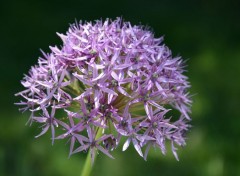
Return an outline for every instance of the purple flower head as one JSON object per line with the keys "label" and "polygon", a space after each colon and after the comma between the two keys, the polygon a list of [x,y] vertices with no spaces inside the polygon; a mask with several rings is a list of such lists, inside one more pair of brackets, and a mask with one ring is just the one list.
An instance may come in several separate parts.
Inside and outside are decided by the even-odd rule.
{"label": "purple flower head", "polygon": [[[115,20],[109,20],[84,23],[72,24],[66,34],[57,33],[63,42],[62,47],[50,47],[51,53],[47,54],[43,53],[43,57],[39,57],[38,64],[32,67],[21,83],[26,88],[22,92],[16,93],[24,99],[16,104],[21,106],[20,111],[31,111],[30,121],[31,123],[40,123],[42,130],[38,137],[49,131],[52,133],[52,143],[57,139],[70,139],[70,155],[83,151],[90,150],[93,162],[96,152],[100,151],[113,159],[110,152],[120,145],[120,140],[124,138],[123,152],[132,144],[141,157],[147,158],[148,151],[152,146],[160,149],[164,155],[166,151],[165,142],[171,142],[172,151],[177,160],[176,145],[185,146],[185,134],[189,127],[191,101],[188,91],[190,86],[184,73],[184,63],[181,57],[173,57],[169,48],[163,42],[163,38],[154,38],[154,34],[142,26],[133,26],[119,18]],[[178,116],[174,112],[178,111]],[[60,117],[58,112],[62,112]]]}

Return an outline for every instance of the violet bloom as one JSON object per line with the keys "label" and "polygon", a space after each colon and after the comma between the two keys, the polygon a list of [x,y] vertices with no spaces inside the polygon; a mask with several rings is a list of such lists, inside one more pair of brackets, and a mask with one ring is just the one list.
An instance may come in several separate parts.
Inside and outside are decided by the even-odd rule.
{"label": "violet bloom", "polygon": [[[191,101],[188,91],[190,85],[184,73],[184,63],[181,57],[173,57],[170,50],[163,42],[163,38],[155,38],[152,32],[142,26],[133,26],[128,22],[124,22],[120,17],[115,20],[99,20],[95,22],[78,23],[71,25],[67,33],[58,35],[63,41],[62,47],[50,47],[51,53],[47,54],[43,53],[43,57],[39,57],[38,64],[32,67],[21,83],[26,89],[16,95],[24,98],[17,105],[21,106],[20,111],[31,111],[30,122],[43,124],[42,131],[38,137],[50,130],[52,134],[52,142],[56,139],[70,139],[70,155],[81,151],[90,150],[93,163],[95,151],[100,151],[113,159],[110,152],[120,145],[120,139],[124,139],[123,151],[132,143],[139,155],[145,159],[151,146],[159,148],[164,155],[166,151],[165,144],[168,140],[172,147],[172,151],[177,160],[176,146],[185,146],[185,134],[189,127]],[[171,118],[171,110],[179,111],[179,116]],[[58,115],[59,110],[66,115]],[[101,135],[97,134],[101,130]]]}

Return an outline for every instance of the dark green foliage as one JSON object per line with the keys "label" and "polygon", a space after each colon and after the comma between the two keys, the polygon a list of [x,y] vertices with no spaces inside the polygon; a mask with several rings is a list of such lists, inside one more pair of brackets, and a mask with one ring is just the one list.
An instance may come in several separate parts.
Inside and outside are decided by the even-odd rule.
{"label": "dark green foliage", "polygon": [[20,115],[13,103],[18,101],[13,94],[22,90],[19,81],[32,65],[36,63],[40,48],[47,52],[49,45],[61,44],[56,32],[65,32],[69,23],[73,23],[75,19],[92,20],[108,17],[114,18],[120,15],[125,19],[135,24],[149,25],[154,31],[156,36],[165,35],[165,42],[176,55],[180,54],[183,58],[189,59],[187,63],[187,74],[192,85],[191,93],[196,94],[193,98],[192,128],[187,135],[187,147],[178,150],[180,162],[175,161],[169,149],[169,155],[164,156],[158,151],[151,150],[147,162],[139,158],[133,147],[125,152],[117,151],[112,154],[117,158],[113,160],[99,153],[93,171],[93,175],[100,176],[127,176],[140,175],[149,176],[155,175],[168,176],[172,175],[197,176],[234,176],[240,175],[240,109],[240,41],[240,25],[239,21],[240,17],[239,3],[235,1],[176,1],[158,1],[128,0],[116,1],[63,1],[58,0],[48,1],[4,1],[0,2],[0,20],[1,24],[0,31],[1,36],[0,49],[1,53],[0,58],[0,94],[0,176],[29,176],[33,175],[40,176],[71,176],[80,175],[86,155],[77,154],[68,159],[68,150],[63,141],[56,141],[53,147],[50,143],[50,133],[37,140],[33,137],[42,130],[35,131],[36,125],[29,128],[24,125],[29,114]]}

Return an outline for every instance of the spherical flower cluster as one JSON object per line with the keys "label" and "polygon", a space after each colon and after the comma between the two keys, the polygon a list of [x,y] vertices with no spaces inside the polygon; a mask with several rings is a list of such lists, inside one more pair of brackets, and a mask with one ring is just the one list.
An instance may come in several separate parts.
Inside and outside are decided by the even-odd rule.
{"label": "spherical flower cluster", "polygon": [[38,137],[50,130],[52,143],[57,139],[70,139],[70,155],[78,152],[90,150],[93,162],[96,151],[100,151],[112,158],[110,152],[118,146],[122,137],[126,140],[123,146],[123,152],[132,143],[138,154],[146,159],[150,147],[157,147],[165,154],[167,140],[171,143],[172,151],[177,160],[176,145],[185,146],[185,134],[189,127],[188,123],[191,103],[188,91],[190,86],[187,77],[183,75],[184,69],[184,64],[181,57],[173,57],[168,47],[163,44],[163,38],[154,38],[154,34],[143,26],[134,26],[118,18],[114,20],[109,20],[84,23],[78,23],[71,25],[66,35],[57,33],[63,42],[63,47],[50,47],[52,53],[48,54],[43,53],[43,57],[39,57],[38,64],[32,67],[21,83],[27,89],[16,94],[24,99],[17,104],[22,106],[19,110],[31,112],[29,123],[41,123],[42,130]]}

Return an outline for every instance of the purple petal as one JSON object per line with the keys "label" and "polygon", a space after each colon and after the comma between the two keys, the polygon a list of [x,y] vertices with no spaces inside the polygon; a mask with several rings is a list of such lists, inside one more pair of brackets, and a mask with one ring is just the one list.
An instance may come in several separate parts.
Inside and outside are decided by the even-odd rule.
{"label": "purple petal", "polygon": [[147,102],[161,110],[165,110],[166,109],[155,102],[151,100],[150,100]]}
{"label": "purple petal", "polygon": [[46,123],[46,122],[48,118],[44,117],[32,117],[32,119],[40,123]]}
{"label": "purple petal", "polygon": [[117,87],[117,88],[120,93],[128,97],[132,97],[120,86]]}
{"label": "purple petal", "polygon": [[112,70],[111,75],[115,80],[119,81],[119,78],[117,74],[113,71]]}
{"label": "purple petal", "polygon": [[149,127],[150,125],[150,123],[146,122],[141,122],[139,125],[143,127]]}
{"label": "purple petal", "polygon": [[160,84],[156,81],[155,84],[159,91],[162,91],[163,89]]}
{"label": "purple petal", "polygon": [[82,141],[89,142],[89,139],[84,136],[83,136],[79,134],[73,134],[74,137],[77,138],[78,141],[83,145]]}
{"label": "purple petal", "polygon": [[87,110],[86,105],[83,98],[81,98],[80,101],[81,107],[81,111],[84,113],[82,114],[87,114]]}
{"label": "purple petal", "polygon": [[141,148],[136,139],[134,138],[132,138],[132,140],[134,147],[141,157],[143,157],[143,152],[142,154]]}
{"label": "purple petal", "polygon": [[60,87],[65,87],[69,85],[70,83],[71,85],[71,81],[65,81],[67,82],[62,82]]}
{"label": "purple petal", "polygon": [[99,145],[95,146],[102,152],[106,155],[113,159],[115,158],[105,149]]}
{"label": "purple petal", "polygon": [[74,150],[72,153],[73,154],[80,152],[84,150],[87,150],[90,146],[90,144],[85,144],[87,145],[83,145]]}
{"label": "purple petal", "polygon": [[49,83],[40,81],[36,81],[37,83],[47,88],[51,89],[53,86]]}
{"label": "purple petal", "polygon": [[129,147],[131,140],[131,138],[128,138],[126,142],[124,143],[122,151],[128,150],[126,149]]}
{"label": "purple petal", "polygon": [[90,143],[91,142],[93,141],[95,136],[93,136],[93,133],[91,127],[89,127],[91,126],[87,127],[87,131]]}
{"label": "purple petal", "polygon": [[63,127],[68,130],[70,128],[69,125],[68,125],[65,123],[57,119],[54,120]]}
{"label": "purple petal", "polygon": [[83,57],[78,57],[74,58],[74,60],[79,61],[83,61],[88,59],[88,57],[86,56],[81,56]]}
{"label": "purple petal", "polygon": [[55,109],[56,111],[55,106],[55,100],[52,107],[51,116],[53,118],[55,114]]}
{"label": "purple petal", "polygon": [[152,107],[147,104],[149,103],[144,103],[144,107],[147,115],[150,120],[153,118],[152,109]]}
{"label": "purple petal", "polygon": [[147,161],[147,156],[151,146],[151,143],[149,143],[146,148],[144,155],[144,160]]}
{"label": "purple petal", "polygon": [[100,79],[104,77],[106,74],[103,72],[99,74],[96,78],[92,79],[93,82],[95,82]]}
{"label": "purple petal", "polygon": [[66,73],[66,70],[64,69],[61,70],[62,72],[58,81],[58,83],[62,83]]}
{"label": "purple petal", "polygon": [[108,94],[108,103],[109,105],[112,101],[114,95],[112,94]]}
{"label": "purple petal", "polygon": [[84,97],[88,96],[92,94],[92,89],[88,89],[79,96],[75,98],[74,99],[74,100],[78,100]]}
{"label": "purple petal", "polygon": [[125,136],[129,136],[129,133],[126,131],[121,129],[117,129],[117,130],[121,135]]}
{"label": "purple petal", "polygon": [[79,75],[75,72],[74,74],[73,72],[73,76],[74,76],[82,82],[84,83],[82,84],[87,84],[89,86],[93,86],[93,83],[90,81],[86,79],[85,79],[83,75]]}
{"label": "purple petal", "polygon": [[101,90],[109,94],[111,94],[117,96],[118,94],[112,90],[108,88],[104,87],[101,87]]}
{"label": "purple petal", "polygon": [[111,63],[109,64],[114,65],[116,60],[119,56],[120,50],[115,50],[114,55],[111,60]]}
{"label": "purple petal", "polygon": [[95,108],[98,108],[100,105],[99,100],[100,102],[100,91],[97,89],[95,89],[94,92],[94,96]]}
{"label": "purple petal", "polygon": [[176,150],[177,150],[174,145],[172,140],[171,145],[172,151],[177,161],[179,161],[179,160]]}
{"label": "purple petal", "polygon": [[57,139],[62,139],[66,138],[69,134],[68,132],[66,133],[65,133],[54,138]]}
{"label": "purple petal", "polygon": [[131,66],[133,64],[131,63],[127,64],[116,65],[114,68],[116,70],[121,70]]}
{"label": "purple petal", "polygon": [[53,124],[51,124],[51,128],[52,136],[52,146],[54,144],[55,134],[55,129]]}
{"label": "purple petal", "polygon": [[105,135],[101,137],[98,139],[97,138],[97,142],[103,141],[108,138],[112,136],[111,134],[109,135]]}
{"label": "purple petal", "polygon": [[70,149],[69,156],[70,158],[70,154],[71,156],[74,148],[74,147],[76,139],[77,138],[73,137],[71,139],[70,145]]}
{"label": "purple petal", "polygon": [[48,112],[46,108],[42,105],[41,106],[41,107],[46,117],[50,117]]}
{"label": "purple petal", "polygon": [[74,36],[77,37],[80,41],[84,43],[88,43],[88,40],[84,39],[86,38],[81,37],[78,35],[74,33],[70,33]]}
{"label": "purple petal", "polygon": [[49,128],[49,125],[46,125],[43,129],[41,133],[38,135],[34,137],[37,138],[41,136],[47,132]]}

